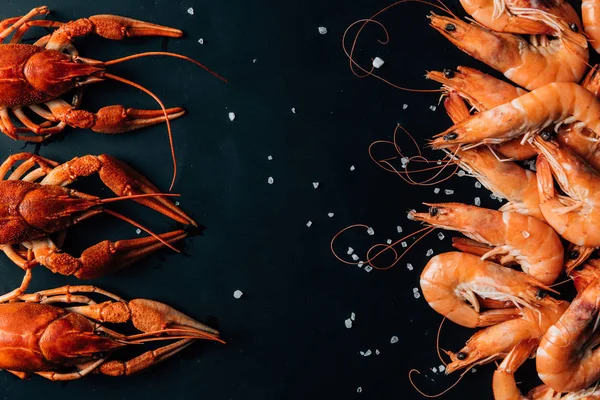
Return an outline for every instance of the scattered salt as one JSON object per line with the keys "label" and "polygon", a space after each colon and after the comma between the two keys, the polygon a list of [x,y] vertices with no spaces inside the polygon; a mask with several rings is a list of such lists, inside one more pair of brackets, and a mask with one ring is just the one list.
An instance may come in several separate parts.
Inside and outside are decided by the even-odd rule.
{"label": "scattered salt", "polygon": [[401,226],[397,226],[397,231],[398,233],[402,233],[403,231],[402,227]]}
{"label": "scattered salt", "polygon": [[441,232],[439,232],[438,235],[439,240],[443,240],[445,237],[443,233]]}
{"label": "scattered salt", "polygon": [[440,188],[435,188],[434,191],[435,194],[439,194],[440,192]]}
{"label": "scattered salt", "polygon": [[482,186],[480,182],[476,181],[474,185],[475,185],[476,188],[481,188]]}
{"label": "scattered salt", "polygon": [[228,115],[230,120],[230,121],[234,121],[235,117],[236,117],[235,113],[231,112],[230,111]]}
{"label": "scattered salt", "polygon": [[362,393],[362,387],[358,387],[356,391],[358,392],[356,393]]}
{"label": "scattered salt", "polygon": [[312,184],[315,190],[316,189],[319,187],[319,182],[313,182]]}
{"label": "scattered salt", "polygon": [[256,57],[255,59],[252,60],[253,63],[256,63],[257,61]]}
{"label": "scattered salt", "polygon": [[417,292],[413,294],[415,299],[417,299],[421,297],[421,294],[418,292]]}
{"label": "scattered salt", "polygon": [[441,159],[440,161],[439,159],[436,164],[439,165],[443,164],[442,163]]}
{"label": "scattered salt", "polygon": [[190,15],[194,15],[194,9],[191,7],[187,9],[187,13]]}
{"label": "scattered salt", "polygon": [[355,313],[353,312],[352,312],[350,317],[352,321],[354,321],[356,317]]}
{"label": "scattered salt", "polygon": [[417,293],[419,290],[419,289],[415,287],[414,289],[413,287],[413,293]]}
{"label": "scattered salt", "polygon": [[495,194],[493,193],[491,193],[490,196],[490,198],[495,200],[497,198]]}
{"label": "scattered salt", "polygon": [[141,229],[136,229],[136,234],[139,234],[137,235],[141,234]]}
{"label": "scattered salt", "polygon": [[427,256],[429,257],[430,256],[434,254],[434,251],[432,249],[428,249],[430,250],[427,250],[426,255]]}
{"label": "scattered salt", "polygon": [[335,214],[331,212],[327,214],[329,218],[332,218],[334,215]]}
{"label": "scattered salt", "polygon": [[438,371],[436,367],[432,367],[431,370],[433,373],[437,373]]}
{"label": "scattered salt", "polygon": [[391,344],[395,344],[399,342],[399,338],[396,336],[392,336],[390,342]]}
{"label": "scattered salt", "polygon": [[371,272],[373,268],[369,265],[368,265],[366,266],[365,266],[364,270],[367,272]]}
{"label": "scattered salt", "polygon": [[387,239],[386,243],[389,245],[392,244],[392,240],[391,239]]}
{"label": "scattered salt", "polygon": [[437,107],[433,105],[432,105],[428,108],[432,111],[436,111]]}
{"label": "scattered salt", "polygon": [[355,169],[355,167],[356,166],[352,165],[351,164],[350,171],[354,171]]}
{"label": "scattered salt", "polygon": [[352,254],[351,258],[355,261],[358,261],[359,260],[359,256],[355,254]]}
{"label": "scattered salt", "polygon": [[438,368],[440,372],[444,372],[446,368],[444,365],[440,365]]}
{"label": "scattered salt", "polygon": [[349,318],[344,321],[345,323],[345,327],[349,329],[352,328],[352,320]]}
{"label": "scattered salt", "polygon": [[270,154],[267,158],[269,161],[273,160],[272,154],[271,156]]}
{"label": "scattered salt", "polygon": [[175,203],[176,206],[179,206],[180,204],[177,200]]}
{"label": "scattered salt", "polygon": [[296,111],[295,107],[292,107],[291,109],[292,113],[294,113],[295,115]]}
{"label": "scattered salt", "polygon": [[450,189],[445,189],[444,192],[446,195],[450,195],[454,194],[454,190]]}
{"label": "scattered salt", "polygon": [[409,163],[410,162],[409,158],[405,157],[402,157],[401,159],[401,163],[403,166]]}
{"label": "scattered salt", "polygon": [[377,355],[381,354],[380,353],[380,352],[377,348],[375,351],[376,356]]}
{"label": "scattered salt", "polygon": [[268,184],[272,184],[274,183],[274,179],[273,177],[269,177],[268,180]]}
{"label": "scattered salt", "polygon": [[459,170],[457,174],[460,177],[462,177],[466,175],[466,174],[464,170]]}
{"label": "scattered salt", "polygon": [[233,294],[234,298],[239,299],[242,297],[243,293],[243,292],[239,290],[235,290]]}
{"label": "scattered salt", "polygon": [[204,43],[204,39],[202,38],[201,37],[198,41],[199,44],[203,45]]}
{"label": "scattered salt", "polygon": [[472,368],[471,371],[471,373],[476,373],[477,371],[477,369],[476,368]]}
{"label": "scattered salt", "polygon": [[311,227],[312,225],[312,221],[308,221],[306,224],[307,227]]}
{"label": "scattered salt", "polygon": [[318,26],[318,30],[319,34],[323,35],[327,34],[328,31],[326,27],[321,27],[323,26],[319,27]]}
{"label": "scattered salt", "polygon": [[373,66],[376,68],[380,68],[384,63],[384,61],[379,57],[375,57],[373,60]]}
{"label": "scattered salt", "polygon": [[366,357],[370,356],[372,353],[373,352],[369,349],[365,352],[364,352],[363,356]]}
{"label": "scattered salt", "polygon": [[369,227],[367,231],[368,234],[372,236],[376,233],[375,232],[373,228],[371,227]]}
{"label": "scattered salt", "polygon": [[349,247],[347,251],[347,252],[348,255],[352,255],[354,253],[354,249],[351,247]]}
{"label": "scattered salt", "polygon": [[408,104],[403,104],[402,109],[405,110],[408,108]]}
{"label": "scattered salt", "polygon": [[407,265],[406,265],[408,270],[411,271],[413,270],[413,267],[411,263],[407,263]]}
{"label": "scattered salt", "polygon": [[479,197],[475,197],[474,202],[475,206],[480,206],[481,204],[481,199]]}
{"label": "scattered salt", "polygon": [[407,243],[404,241],[402,241],[401,244],[402,247],[405,248],[407,247]]}
{"label": "scattered salt", "polygon": [[365,264],[364,263],[363,261],[359,261],[357,265],[359,268],[363,268],[361,267]]}
{"label": "scattered salt", "polygon": [[528,231],[524,230],[523,229],[522,234],[524,238],[528,238],[530,237],[530,233]]}

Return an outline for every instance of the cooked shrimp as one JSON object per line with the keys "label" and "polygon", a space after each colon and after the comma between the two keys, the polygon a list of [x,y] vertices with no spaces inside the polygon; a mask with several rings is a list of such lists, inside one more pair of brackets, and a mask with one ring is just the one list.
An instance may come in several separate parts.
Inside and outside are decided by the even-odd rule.
{"label": "cooked shrimp", "polygon": [[514,375],[515,373],[529,357],[539,344],[539,339],[535,339],[531,338],[520,341],[508,354],[494,372],[492,388],[493,387],[494,400],[521,400],[524,398],[517,386]]}
{"label": "cooked shrimp", "polygon": [[[532,143],[539,153],[537,160],[537,173],[540,202],[540,210],[546,221],[559,235],[568,241],[580,246],[593,247],[600,247],[600,174],[567,147],[551,141],[550,134],[532,137]],[[561,188],[566,195],[560,195],[554,189],[553,175]]]}
{"label": "cooked shrimp", "polygon": [[434,310],[457,324],[467,327],[482,327],[496,324],[519,316],[519,309],[495,309],[482,312],[477,297],[501,301],[511,301],[517,307],[528,307],[533,309],[542,305],[553,305],[557,302],[544,294],[547,287],[525,274],[490,262],[482,261],[479,257],[466,253],[450,252],[432,257],[420,276],[420,285],[425,299]]}
{"label": "cooked shrimp", "polygon": [[554,305],[540,307],[536,310],[522,309],[520,317],[480,330],[472,336],[461,350],[455,353],[446,351],[452,360],[446,367],[447,374],[458,370],[488,363],[494,360],[503,358],[523,340],[535,340],[539,342],[549,327],[554,324],[568,307],[569,303],[564,301],[555,301]]}
{"label": "cooked shrimp", "polygon": [[536,218],[513,212],[504,212],[458,203],[423,203],[429,207],[428,213],[408,212],[409,219],[417,220],[438,228],[458,231],[477,242],[494,247],[480,258],[483,260],[493,255],[503,255],[502,263],[515,262],[519,264],[523,271],[545,285],[551,285],[562,271],[563,263],[564,249],[558,236],[551,227]]}
{"label": "cooked shrimp", "polygon": [[579,82],[585,72],[589,55],[587,48],[564,40],[543,40],[540,44],[533,35],[531,43],[515,35],[490,31],[475,24],[469,24],[456,18],[436,15],[432,13],[430,17],[430,25],[463,51],[504,74],[508,79],[529,90],[533,90],[551,82]]}
{"label": "cooked shrimp", "polygon": [[573,280],[574,285],[577,292],[583,291],[588,285],[596,280],[600,280],[600,260],[595,259],[591,259],[586,262],[583,266],[571,272],[570,276]]}
{"label": "cooked shrimp", "polygon": [[544,383],[557,392],[570,392],[585,389],[600,378],[600,348],[597,348],[598,342],[597,330],[600,305],[600,281],[596,280],[579,293],[557,323],[550,327],[543,337],[536,354],[536,365],[539,377]]}
{"label": "cooked shrimp", "polygon": [[600,103],[591,92],[574,83],[560,82],[554,82],[541,87],[523,95],[505,104],[477,114],[437,135],[431,143],[433,148],[452,148],[457,145],[464,144],[501,143],[530,132],[539,132],[554,123],[567,123],[578,121],[589,129],[600,134]]}
{"label": "cooked shrimp", "polygon": [[592,47],[597,51],[595,52],[600,52],[600,3],[596,0],[583,0],[581,5],[582,17],[585,33],[589,36]]}
{"label": "cooked shrimp", "polygon": [[567,249],[566,253],[564,269],[567,274],[571,274],[573,270],[588,260],[594,253],[596,249],[595,247],[580,246],[570,243]]}

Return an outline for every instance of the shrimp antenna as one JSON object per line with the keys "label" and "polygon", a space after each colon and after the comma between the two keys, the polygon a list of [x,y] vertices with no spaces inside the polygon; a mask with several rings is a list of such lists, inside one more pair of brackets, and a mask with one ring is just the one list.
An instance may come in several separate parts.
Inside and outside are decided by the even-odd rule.
{"label": "shrimp antenna", "polygon": [[116,64],[134,59],[145,57],[154,56],[165,56],[182,59],[193,63],[224,82],[228,84],[228,80],[199,62],[187,56],[175,53],[167,52],[143,52],[112,60],[99,63],[104,66],[108,66]]}
{"label": "shrimp antenna", "polygon": [[142,194],[130,195],[101,199],[99,203],[108,203],[120,201],[124,200],[144,198],[151,197],[179,197],[181,194],[167,193],[145,193],[147,194]]}
{"label": "shrimp antenna", "polygon": [[[421,240],[434,230],[436,228],[427,226],[417,231],[403,237],[397,240],[393,243],[388,245],[383,243],[377,244],[373,246],[367,251],[366,258],[366,262],[370,264],[374,269],[381,270],[386,270],[390,269],[396,265],[404,256],[410,250]],[[381,267],[374,265],[373,261],[378,257],[385,252],[390,250],[394,252],[394,259],[393,263],[385,267]],[[408,238],[417,234],[421,233],[422,232],[424,233],[416,239],[399,255],[398,254],[394,247]],[[371,252],[376,249],[383,247],[378,253],[371,257]]]}
{"label": "shrimp antenna", "polygon": [[439,343],[441,334],[442,327],[446,319],[445,315],[441,321],[438,328],[436,339],[436,351],[439,359],[446,368],[447,364],[441,355]]}
{"label": "shrimp antenna", "polygon": [[156,234],[147,228],[133,220],[123,215],[111,210],[107,209],[103,209],[102,212],[115,217],[124,221],[144,231],[149,234],[160,242],[164,245],[176,252],[180,254],[180,251]]}
{"label": "shrimp antenna", "polygon": [[411,369],[408,374],[408,378],[411,384],[416,391],[424,397],[429,398],[434,398],[439,397],[445,394],[452,389],[461,381],[465,374],[473,368],[473,365],[461,373],[458,379],[450,386],[441,392],[437,394],[433,395],[427,394],[420,390],[413,381],[412,377],[413,373],[421,374],[421,372],[416,369]]}
{"label": "shrimp antenna", "polygon": [[121,77],[108,73],[103,73],[104,77],[127,84],[144,92],[153,98],[159,105],[163,113],[167,127],[169,141],[171,152],[172,159],[173,163],[173,174],[172,181],[170,186],[169,191],[171,191],[174,185],[177,173],[177,166],[170,121],[170,117],[167,112],[165,107],[161,100],[153,93],[149,90],[142,86],[136,83]]}

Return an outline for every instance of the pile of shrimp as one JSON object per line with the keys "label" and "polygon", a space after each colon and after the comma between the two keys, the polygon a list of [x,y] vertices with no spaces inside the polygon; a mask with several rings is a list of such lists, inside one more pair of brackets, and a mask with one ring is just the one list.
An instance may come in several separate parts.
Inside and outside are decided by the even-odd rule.
{"label": "pile of shrimp", "polygon": [[[596,251],[600,246],[600,72],[589,64],[590,47],[600,52],[600,0],[584,0],[581,7],[582,19],[566,0],[459,0],[469,17],[461,19],[442,3],[434,4],[419,0],[401,0],[367,19],[357,21],[344,33],[343,44],[353,72],[360,77],[372,76],[402,90],[412,90],[393,83],[356,62],[354,55],[359,33],[371,22],[388,31],[375,17],[399,3],[414,1],[428,4],[446,15],[429,14],[430,26],[463,51],[505,75],[505,81],[466,66],[427,73],[426,78],[442,84],[443,104],[453,125],[427,141],[431,149],[444,151],[443,160],[428,160],[421,152],[410,158],[402,154],[396,140],[377,142],[393,146],[399,156],[376,161],[370,148],[369,153],[378,164],[410,184],[433,185],[452,177],[459,170],[473,177],[497,197],[508,201],[498,210],[460,203],[424,203],[424,211],[411,210],[407,217],[426,226],[408,236],[422,235],[399,256],[394,248],[403,238],[392,244],[374,246],[366,253],[366,262],[380,270],[391,268],[418,240],[435,229],[458,231],[462,236],[453,238],[454,251],[433,256],[422,270],[419,280],[423,296],[432,309],[448,320],[463,327],[479,329],[457,352],[444,351],[449,358],[446,374],[496,362],[492,385],[495,400],[530,399],[600,399],[600,257]],[[526,394],[521,394],[514,373],[531,358],[542,384]],[[563,274],[572,281],[577,294],[569,303],[553,287]],[[395,261],[387,267],[377,266],[376,259],[386,251],[393,251]],[[359,28],[351,47],[345,47],[349,30]],[[435,175],[416,181],[415,173],[431,172]],[[391,162],[395,158],[401,159],[404,167],[398,170]],[[409,163],[426,166],[417,170],[406,167]],[[534,169],[521,167],[525,159]]]}

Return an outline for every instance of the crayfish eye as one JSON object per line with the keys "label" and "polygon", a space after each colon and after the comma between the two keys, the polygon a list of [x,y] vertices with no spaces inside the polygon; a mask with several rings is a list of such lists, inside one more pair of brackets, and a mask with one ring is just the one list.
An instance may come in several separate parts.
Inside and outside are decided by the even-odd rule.
{"label": "crayfish eye", "polygon": [[456,358],[459,360],[465,360],[467,358],[467,354],[466,353],[461,351],[461,352],[456,353]]}
{"label": "crayfish eye", "polygon": [[551,140],[553,136],[551,132],[547,131],[545,131],[540,134],[541,138],[545,141],[549,141]]}
{"label": "crayfish eye", "polygon": [[444,77],[448,79],[450,79],[454,77],[455,76],[455,72],[453,70],[449,69],[444,69],[443,72]]}
{"label": "crayfish eye", "polygon": [[570,259],[577,259],[580,255],[579,251],[575,250],[574,250],[570,252],[569,253],[568,255]]}
{"label": "crayfish eye", "polygon": [[438,208],[434,207],[431,207],[429,210],[429,215],[432,217],[436,217],[434,216],[438,215]]}
{"label": "crayfish eye", "polygon": [[451,133],[449,133],[443,136],[443,138],[445,141],[454,140],[458,137],[458,134],[453,132]]}
{"label": "crayfish eye", "polygon": [[570,29],[574,32],[579,32],[579,30],[578,26],[574,23],[570,23],[569,25]]}
{"label": "crayfish eye", "polygon": [[454,24],[448,23],[447,25],[446,23],[445,29],[446,31],[451,32],[456,31],[456,26]]}
{"label": "crayfish eye", "polygon": [[546,297],[547,295],[547,294],[544,290],[540,289],[539,288],[536,294],[536,299],[540,300]]}

